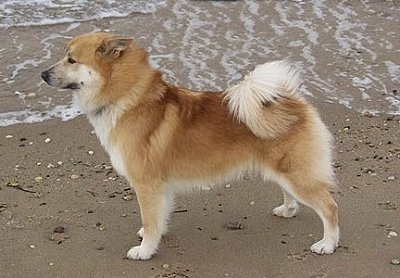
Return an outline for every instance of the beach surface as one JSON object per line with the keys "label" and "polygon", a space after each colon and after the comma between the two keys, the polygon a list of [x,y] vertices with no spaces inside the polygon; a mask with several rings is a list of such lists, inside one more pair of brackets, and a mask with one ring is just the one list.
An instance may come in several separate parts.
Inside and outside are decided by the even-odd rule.
{"label": "beach surface", "polygon": [[[373,1],[359,5],[336,1],[255,1],[162,1],[155,11],[133,12],[129,16],[25,26],[11,26],[0,29],[2,40],[0,48],[0,124],[0,277],[297,277],[388,277],[399,277],[400,269],[400,82],[399,34],[400,6],[396,1]],[[272,215],[272,209],[282,202],[281,192],[275,184],[263,181],[258,177],[249,176],[218,186],[178,197],[168,233],[163,239],[158,254],[148,261],[134,261],[126,259],[126,251],[140,243],[136,233],[141,226],[139,207],[134,193],[125,179],[117,175],[87,120],[71,103],[72,92],[50,89],[40,81],[40,72],[59,59],[68,40],[76,35],[94,31],[105,31],[134,36],[149,53],[151,63],[161,71],[169,82],[199,90],[220,90],[235,83],[259,63],[288,57],[302,69],[304,84],[301,89],[318,110],[335,139],[334,161],[338,190],[334,195],[338,203],[341,234],[340,246],[333,255],[315,255],[308,248],[322,237],[322,225],[318,215],[304,206],[294,219],[283,219]]]}

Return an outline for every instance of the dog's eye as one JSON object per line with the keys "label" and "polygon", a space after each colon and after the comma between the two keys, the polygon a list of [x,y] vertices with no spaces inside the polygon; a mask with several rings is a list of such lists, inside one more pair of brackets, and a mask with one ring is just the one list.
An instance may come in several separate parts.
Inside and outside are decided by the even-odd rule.
{"label": "dog's eye", "polygon": [[77,63],[76,62],[73,58],[69,57],[68,58],[68,63],[73,64]]}

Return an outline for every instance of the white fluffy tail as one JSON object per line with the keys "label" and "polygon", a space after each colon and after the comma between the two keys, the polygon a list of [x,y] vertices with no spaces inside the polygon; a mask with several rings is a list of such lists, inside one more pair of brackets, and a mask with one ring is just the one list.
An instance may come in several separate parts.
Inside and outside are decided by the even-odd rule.
{"label": "white fluffy tail", "polygon": [[230,111],[237,119],[250,128],[255,135],[262,138],[275,137],[283,131],[286,131],[293,122],[299,117],[288,107],[283,104],[291,98],[299,100],[301,96],[298,96],[297,89],[301,83],[298,71],[286,61],[276,61],[257,66],[254,71],[245,76],[244,80],[237,84],[226,90],[226,96],[225,98],[228,102],[228,106]]}

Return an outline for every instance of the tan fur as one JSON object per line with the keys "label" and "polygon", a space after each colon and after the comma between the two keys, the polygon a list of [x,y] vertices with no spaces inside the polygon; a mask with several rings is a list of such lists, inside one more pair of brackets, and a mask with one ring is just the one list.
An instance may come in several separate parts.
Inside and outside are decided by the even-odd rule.
{"label": "tan fur", "polygon": [[[187,187],[219,183],[243,174],[247,171],[256,171],[280,184],[285,195],[285,203],[295,204],[296,199],[314,209],[323,219],[325,229],[337,229],[337,207],[328,190],[334,185],[332,170],[330,166],[330,136],[315,110],[302,98],[294,96],[285,98],[275,103],[263,103],[262,114],[263,134],[269,136],[258,136],[231,114],[225,99],[225,93],[199,92],[178,88],[163,81],[160,73],[149,66],[146,52],[132,40],[103,33],[80,36],[69,43],[61,65],[57,64],[50,69],[52,73],[60,71],[72,71],[82,63],[99,76],[102,85],[98,89],[78,90],[75,97],[77,102],[87,114],[117,170],[127,178],[136,191],[142,214],[143,228],[138,234],[145,237],[142,245],[127,255],[134,259],[148,259],[156,251],[160,237],[166,230],[168,215],[171,209],[166,196]],[[76,60],[76,64],[68,65],[66,61],[68,54]],[[286,218],[289,207],[294,209],[288,205],[285,213],[275,213]],[[333,250],[315,250],[321,253],[329,253]],[[146,254],[143,248],[153,249]]]}

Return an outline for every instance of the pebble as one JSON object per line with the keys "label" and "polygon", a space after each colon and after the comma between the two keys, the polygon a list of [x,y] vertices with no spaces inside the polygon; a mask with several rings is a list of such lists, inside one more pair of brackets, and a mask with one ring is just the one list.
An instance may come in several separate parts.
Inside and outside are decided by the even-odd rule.
{"label": "pebble", "polygon": [[231,188],[231,185],[229,184],[227,184],[226,183],[225,188]]}
{"label": "pebble", "polygon": [[388,234],[389,237],[397,237],[398,236],[396,232],[392,231],[391,230]]}
{"label": "pebble", "polygon": [[253,206],[255,203],[254,201],[251,201],[250,204],[251,205]]}
{"label": "pebble", "polygon": [[230,221],[226,224],[226,228],[229,230],[238,230],[243,229],[243,225],[238,221]]}
{"label": "pebble", "polygon": [[375,116],[376,115],[372,112],[368,111],[365,111],[361,114],[365,117],[367,117],[371,118]]}
{"label": "pebble", "polygon": [[47,138],[43,141],[46,143],[50,143],[51,141],[51,139],[49,138]]}
{"label": "pebble", "polygon": [[37,176],[39,177],[36,177],[34,178],[35,182],[39,183],[43,181],[43,177]]}
{"label": "pebble", "polygon": [[41,166],[42,164],[43,163],[39,162],[35,164],[38,166]]}
{"label": "pebble", "polygon": [[58,165],[62,165],[63,163],[63,161],[58,161],[57,163]]}
{"label": "pebble", "polygon": [[37,247],[35,245],[31,245],[29,246],[31,249],[35,249]]}
{"label": "pebble", "polygon": [[65,228],[62,226],[58,226],[54,228],[53,231],[55,233],[64,233],[65,232]]}
{"label": "pebble", "polygon": [[33,93],[29,93],[25,96],[28,98],[33,98],[37,96],[37,94],[32,92]]}
{"label": "pebble", "polygon": [[55,168],[55,165],[51,163],[50,162],[47,166],[48,169],[53,168]]}
{"label": "pebble", "polygon": [[133,199],[134,198],[132,194],[128,194],[130,195],[126,195],[122,197],[123,199],[124,200],[129,201]]}
{"label": "pebble", "polygon": [[396,265],[400,265],[400,260],[398,259],[392,259],[391,262],[391,264]]}
{"label": "pebble", "polygon": [[121,217],[127,217],[127,214],[125,213],[123,213],[122,212]]}
{"label": "pebble", "polygon": [[397,204],[393,202],[389,201],[384,201],[386,202],[378,202],[378,206],[381,207],[386,210],[397,210],[398,208]]}
{"label": "pebble", "polygon": [[5,136],[6,139],[10,139],[13,138],[13,135],[9,135],[11,134]]}
{"label": "pebble", "polygon": [[33,195],[34,198],[41,198],[42,197],[42,193],[38,192],[35,192]]}
{"label": "pebble", "polygon": [[94,153],[94,151],[90,150],[88,152],[89,155],[93,155]]}
{"label": "pebble", "polygon": [[165,263],[165,264],[162,265],[163,270],[164,269],[168,269],[170,266],[170,265]]}
{"label": "pebble", "polygon": [[74,180],[79,179],[79,175],[73,174],[72,174],[70,178]]}
{"label": "pebble", "polygon": [[393,176],[391,176],[387,178],[390,182],[391,181],[395,180],[395,177]]}
{"label": "pebble", "polygon": [[19,186],[19,181],[17,180],[13,180],[8,182],[5,184],[9,187],[19,187],[20,185]]}

